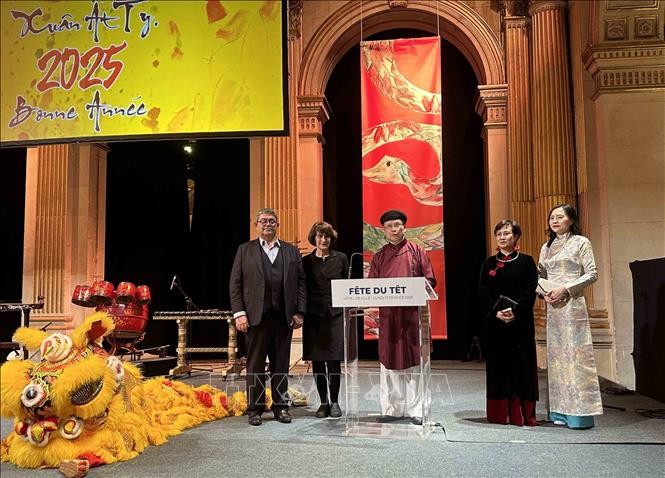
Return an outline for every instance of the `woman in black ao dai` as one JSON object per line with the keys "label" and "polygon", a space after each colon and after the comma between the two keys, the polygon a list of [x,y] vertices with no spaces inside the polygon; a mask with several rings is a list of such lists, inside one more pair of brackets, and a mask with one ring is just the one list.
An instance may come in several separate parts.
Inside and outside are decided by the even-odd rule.
{"label": "woman in black ao dai", "polygon": [[338,402],[341,377],[341,361],[343,360],[344,346],[343,312],[341,308],[332,308],[331,280],[347,278],[348,260],[345,254],[331,249],[331,245],[337,237],[337,233],[329,223],[317,222],[312,227],[308,236],[309,242],[317,248],[302,259],[306,275],[307,297],[307,309],[303,326],[303,359],[312,362],[317,389],[321,400],[321,405],[315,415],[320,418],[328,417],[339,418],[343,414]]}
{"label": "woman in black ao dai", "polygon": [[[534,317],[533,310],[538,274],[533,258],[520,252],[517,243],[522,231],[519,226],[515,221],[503,220],[495,226],[494,233],[499,253],[486,259],[482,267],[479,284],[480,307],[485,319],[486,339],[487,420],[492,423],[533,426],[537,424],[535,411],[538,394]],[[516,305],[497,303],[501,294],[515,301]]]}

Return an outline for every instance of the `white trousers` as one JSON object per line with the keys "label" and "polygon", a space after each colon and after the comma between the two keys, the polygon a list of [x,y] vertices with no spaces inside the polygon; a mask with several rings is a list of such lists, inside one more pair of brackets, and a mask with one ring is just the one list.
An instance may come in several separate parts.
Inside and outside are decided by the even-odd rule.
{"label": "white trousers", "polygon": [[431,405],[431,395],[428,387],[426,387],[420,372],[420,366],[416,366],[402,370],[395,370],[387,369],[381,363],[380,368],[380,402],[382,415],[400,417],[404,416],[419,417],[423,417],[423,403],[428,410]]}

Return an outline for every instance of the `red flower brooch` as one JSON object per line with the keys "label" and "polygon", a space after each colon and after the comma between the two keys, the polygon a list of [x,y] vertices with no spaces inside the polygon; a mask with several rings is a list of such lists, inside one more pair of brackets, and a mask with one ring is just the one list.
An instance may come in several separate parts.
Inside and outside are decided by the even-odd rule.
{"label": "red flower brooch", "polygon": [[488,273],[489,276],[492,277],[496,276],[497,272],[505,267],[505,263],[514,261],[519,255],[519,250],[517,250],[517,254],[511,258],[510,255],[505,255],[501,253],[496,255],[497,262],[494,268],[489,270]]}

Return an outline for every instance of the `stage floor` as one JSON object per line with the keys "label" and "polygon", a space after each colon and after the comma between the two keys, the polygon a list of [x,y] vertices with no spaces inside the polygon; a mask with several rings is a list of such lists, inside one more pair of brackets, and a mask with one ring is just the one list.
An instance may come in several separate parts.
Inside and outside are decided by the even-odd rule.
{"label": "stage floor", "polygon": [[[596,417],[596,427],[590,430],[571,430],[548,423],[533,427],[519,427],[490,424],[484,419],[485,396],[484,363],[444,361],[432,363],[432,419],[440,424],[427,439],[410,439],[346,437],[343,419],[316,419],[313,414],[319,404],[313,381],[305,366],[294,367],[290,384],[310,398],[308,406],[292,408],[293,424],[285,425],[272,420],[271,414],[264,414],[264,425],[250,428],[245,417],[229,418],[199,426],[171,439],[163,446],[149,448],[136,459],[90,470],[89,477],[107,477],[210,476],[258,476],[268,474],[279,476],[343,476],[347,477],[399,475],[408,476],[662,476],[665,469],[665,421],[636,413],[640,409],[664,409],[665,405],[634,393],[623,395],[603,394],[603,405],[626,409],[606,408],[604,415]],[[244,388],[244,380],[225,380],[221,375],[196,372],[182,381],[195,385],[209,383],[230,393]],[[369,392],[378,382],[378,363],[361,363],[361,383],[365,383],[367,406],[371,408],[374,394]],[[3,463],[0,467],[2,478],[60,476],[56,470],[25,470]],[[538,408],[538,418],[544,420],[544,375],[541,374],[541,401]],[[11,422],[2,419],[2,436],[11,430]],[[611,382],[601,381],[601,390],[611,386]]]}

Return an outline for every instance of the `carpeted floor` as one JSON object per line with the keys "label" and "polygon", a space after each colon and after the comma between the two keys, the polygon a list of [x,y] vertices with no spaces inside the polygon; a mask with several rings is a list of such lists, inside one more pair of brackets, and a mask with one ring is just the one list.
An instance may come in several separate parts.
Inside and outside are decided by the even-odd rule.
{"label": "carpeted floor", "polygon": [[[451,380],[454,405],[437,406],[436,399],[433,404],[433,415],[442,425],[445,430],[447,440],[455,442],[518,443],[582,443],[595,444],[612,443],[635,444],[665,444],[665,421],[647,418],[637,413],[638,409],[664,409],[664,405],[652,399],[634,393],[626,395],[611,395],[603,393],[604,414],[595,418],[595,428],[575,431],[546,422],[547,416],[544,399],[546,395],[544,374],[540,375],[541,399],[538,403],[537,416],[543,423],[536,427],[523,427],[505,426],[488,423],[485,418],[485,396],[477,392],[484,389],[484,370],[480,373],[466,373],[463,381],[457,379]],[[601,390],[612,383],[601,380]],[[436,381],[437,372],[433,372],[433,381]],[[447,372],[452,377],[457,376],[451,372]]]}
{"label": "carpeted floor", "polygon": [[[492,425],[484,421],[484,364],[445,362],[433,366],[432,386],[435,391],[431,417],[442,424],[426,439],[346,437],[344,420],[316,419],[313,415],[318,405],[310,375],[295,375],[290,382],[312,398],[309,406],[293,408],[294,422],[287,425],[276,422],[268,414],[264,414],[264,424],[259,427],[248,427],[245,417],[230,418],[202,425],[173,438],[165,445],[148,449],[136,459],[91,470],[89,477],[138,477],[301,476],[384,477],[388,475],[428,477],[507,476],[543,477],[574,476],[663,476],[665,471],[665,421],[641,416],[634,411],[639,408],[665,408],[662,404],[636,394],[616,396],[603,395],[604,404],[627,407],[625,412],[608,408],[592,430],[574,431],[548,424],[532,428]],[[21,470],[4,462],[0,467],[1,478],[26,477],[58,477],[56,470]],[[243,384],[199,374],[187,380],[193,384],[208,382],[230,392]],[[377,370],[371,364],[361,371],[367,375],[363,380],[368,388]],[[11,428],[10,421],[1,420],[3,437]],[[361,408],[372,409],[371,393],[367,402],[361,401]],[[544,418],[542,403],[538,418]]]}

